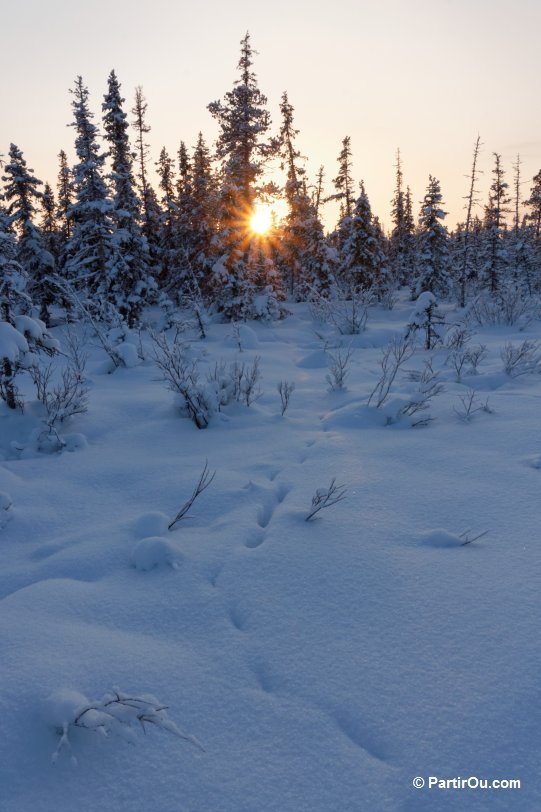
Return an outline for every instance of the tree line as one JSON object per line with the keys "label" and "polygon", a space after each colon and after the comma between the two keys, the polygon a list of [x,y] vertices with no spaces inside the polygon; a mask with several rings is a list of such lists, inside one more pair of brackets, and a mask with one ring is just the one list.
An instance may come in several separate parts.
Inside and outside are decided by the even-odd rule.
{"label": "tree line", "polygon": [[[71,309],[72,302],[66,291],[73,290],[93,315],[105,319],[114,312],[131,327],[139,323],[144,306],[201,307],[221,313],[224,319],[277,318],[283,314],[285,299],[348,298],[363,290],[381,302],[390,302],[398,287],[408,286],[413,299],[425,290],[463,306],[482,293],[501,298],[510,287],[526,297],[539,292],[541,259],[541,171],[535,176],[528,200],[521,199],[520,159],[515,163],[512,189],[507,182],[500,154],[495,153],[489,197],[480,214],[477,186],[480,139],[475,142],[464,219],[452,232],[446,228],[443,196],[438,178],[431,176],[416,219],[410,188],[405,185],[401,155],[397,152],[391,233],[386,234],[372,211],[365,185],[353,180],[351,138],[343,138],[331,195],[325,192],[323,167],[311,183],[297,141],[293,107],[285,91],[280,101],[280,131],[273,135],[266,98],[257,86],[250,35],[242,39],[238,79],[223,99],[207,105],[220,131],[213,151],[200,133],[192,150],[182,140],[175,158],[163,148],[156,163],[158,183],[155,189],[148,137],[147,101],[138,87],[129,120],[116,71],[111,71],[102,105],[101,133],[90,110],[88,90],[80,76],[71,89],[76,161],[71,167],[64,150],[60,151],[56,190],[34,176],[18,146],[12,143],[3,166],[3,188],[0,203],[0,319],[12,324],[16,312],[34,312],[49,326],[55,308]],[[287,214],[264,234],[255,233],[249,223],[258,201],[273,201],[278,195],[287,202]],[[323,206],[331,199],[340,202],[337,227],[326,234],[322,220]],[[285,179],[281,189],[264,174],[270,160],[278,160]]]}

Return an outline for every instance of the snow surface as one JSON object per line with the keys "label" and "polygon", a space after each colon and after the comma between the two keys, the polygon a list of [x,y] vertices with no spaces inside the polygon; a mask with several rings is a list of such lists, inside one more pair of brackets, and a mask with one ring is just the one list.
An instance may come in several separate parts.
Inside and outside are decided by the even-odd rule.
{"label": "snow surface", "polygon": [[[0,530],[0,719],[0,808],[5,812],[94,812],[98,809],[149,812],[324,812],[458,810],[536,810],[541,808],[541,731],[539,623],[541,476],[540,375],[504,376],[499,351],[505,342],[541,337],[541,325],[530,325],[527,336],[511,327],[482,329],[472,340],[490,350],[475,375],[458,384],[441,348],[430,354],[446,388],[430,407],[433,420],[425,429],[387,421],[365,403],[377,380],[382,347],[391,335],[403,334],[412,306],[404,301],[391,312],[372,309],[366,332],[354,346],[347,391],[327,392],[324,348],[305,305],[290,305],[292,314],[281,323],[249,325],[240,357],[229,325],[211,324],[204,342],[209,367],[218,359],[252,362],[254,345],[261,358],[263,396],[249,408],[235,402],[216,415],[202,432],[180,414],[151,360],[104,375],[104,353],[91,342],[89,411],[71,421],[72,453],[21,453],[39,418],[28,408],[24,415],[0,411],[0,491],[9,494],[11,520]],[[52,765],[59,729],[87,699],[102,697],[114,684],[138,696],[152,694],[167,706],[169,718],[203,745],[205,751],[150,725],[130,742],[78,728],[69,739],[77,767],[63,750]],[[519,778],[521,790],[418,790],[411,785],[415,776]],[[347,486],[346,500],[305,523],[313,494],[332,480]],[[469,386],[488,396],[492,413],[481,411],[464,423],[452,409]],[[172,532],[166,526],[192,493],[206,459],[216,478]],[[296,383],[288,409],[282,418],[276,385],[281,379]],[[418,369],[428,354],[420,348],[407,366]],[[401,398],[412,382],[397,382],[392,397]],[[486,531],[487,535],[465,546],[461,540]]]}

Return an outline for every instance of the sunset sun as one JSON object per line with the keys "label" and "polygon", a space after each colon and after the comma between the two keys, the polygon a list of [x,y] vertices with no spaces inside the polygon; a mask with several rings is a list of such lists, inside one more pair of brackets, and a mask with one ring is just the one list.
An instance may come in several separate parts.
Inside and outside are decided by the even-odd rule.
{"label": "sunset sun", "polygon": [[253,232],[258,235],[263,235],[267,233],[271,227],[272,223],[272,209],[268,204],[258,203],[255,208],[250,220],[250,227]]}

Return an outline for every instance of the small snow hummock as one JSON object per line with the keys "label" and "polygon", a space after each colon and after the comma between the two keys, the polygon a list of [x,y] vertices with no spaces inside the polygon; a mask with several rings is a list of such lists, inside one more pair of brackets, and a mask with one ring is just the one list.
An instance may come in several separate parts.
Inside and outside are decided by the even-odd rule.
{"label": "small snow hummock", "polygon": [[136,521],[133,528],[135,534],[138,538],[143,539],[152,536],[160,536],[167,533],[171,519],[165,513],[157,511],[153,511],[141,515]]}
{"label": "small snow hummock", "polygon": [[137,570],[148,571],[156,567],[169,566],[174,569],[178,569],[182,559],[182,555],[177,544],[163,537],[157,536],[145,538],[138,542],[132,552],[132,561],[133,565]]}

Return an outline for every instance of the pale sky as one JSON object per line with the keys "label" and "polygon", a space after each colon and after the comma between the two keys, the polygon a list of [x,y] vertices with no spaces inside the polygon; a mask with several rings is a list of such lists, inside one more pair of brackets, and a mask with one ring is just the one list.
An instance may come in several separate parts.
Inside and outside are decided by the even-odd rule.
{"label": "pale sky", "polygon": [[273,0],[268,3],[244,0],[175,0],[0,0],[2,101],[0,152],[6,154],[12,141],[18,145],[38,177],[56,186],[57,154],[63,148],[73,157],[73,130],[66,126],[72,119],[69,89],[79,73],[89,88],[91,105],[99,125],[108,72],[114,67],[130,109],[135,86],[142,85],[147,100],[153,160],[163,145],[174,155],[181,139],[192,147],[200,129],[210,143],[216,137],[216,126],[205,106],[222,96],[234,85],[241,37],[249,29],[256,55],[254,67],[261,91],[267,95],[275,131],[279,126],[279,99],[285,89],[295,109],[299,148],[309,159],[307,166],[312,180],[320,164],[325,165],[328,193],[332,193],[331,180],[337,173],[337,158],[344,135],[351,135],[355,181],[363,179],[375,213],[389,225],[396,147],[401,149],[405,183],[412,187],[415,217],[431,173],[440,179],[450,228],[461,218],[474,141],[479,132],[484,145],[480,162],[483,203],[489,186],[493,151],[501,152],[508,182],[512,184],[512,161],[521,153],[524,197],[528,196],[532,177],[541,169],[541,106],[539,102],[541,0],[399,0]]}

